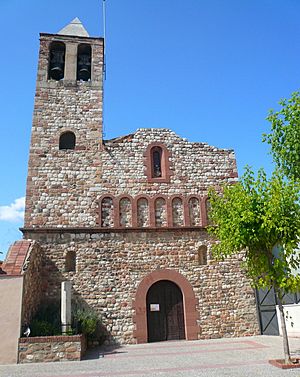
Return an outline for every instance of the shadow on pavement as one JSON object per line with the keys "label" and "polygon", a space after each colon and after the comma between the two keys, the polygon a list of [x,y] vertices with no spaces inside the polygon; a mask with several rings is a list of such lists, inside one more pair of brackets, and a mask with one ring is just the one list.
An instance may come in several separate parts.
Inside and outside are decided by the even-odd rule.
{"label": "shadow on pavement", "polygon": [[117,345],[115,346],[102,346],[89,349],[87,351],[83,358],[83,360],[87,360],[98,359],[103,358],[108,355],[125,354],[128,352],[126,351],[122,351],[122,346]]}

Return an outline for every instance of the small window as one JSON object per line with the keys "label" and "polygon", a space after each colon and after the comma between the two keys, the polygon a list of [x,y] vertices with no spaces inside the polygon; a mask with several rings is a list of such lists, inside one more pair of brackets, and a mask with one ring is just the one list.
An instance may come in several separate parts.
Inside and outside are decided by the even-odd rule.
{"label": "small window", "polygon": [[159,147],[155,147],[151,149],[152,161],[152,178],[157,178],[162,177],[162,149]]}
{"label": "small window", "polygon": [[91,79],[91,46],[86,44],[81,44],[78,46],[77,57],[77,80],[88,81]]}
{"label": "small window", "polygon": [[170,153],[166,147],[163,143],[152,143],[148,146],[144,155],[146,159],[145,158],[146,173],[148,182],[153,183],[169,183],[171,174],[170,169]]}
{"label": "small window", "polygon": [[65,44],[61,42],[54,42],[50,44],[49,61],[49,68],[48,75],[49,79],[52,79],[58,81],[63,79],[64,77],[65,65]]}
{"label": "small window", "polygon": [[76,255],[75,251],[68,251],[66,256],[65,265],[65,272],[75,272],[76,270]]}
{"label": "small window", "polygon": [[198,252],[198,261],[199,265],[206,265],[207,263],[207,247],[204,245],[203,245],[199,247]]}
{"label": "small window", "polygon": [[62,150],[71,149],[75,149],[76,139],[76,137],[74,133],[72,132],[65,132],[60,136],[59,143],[59,149]]}

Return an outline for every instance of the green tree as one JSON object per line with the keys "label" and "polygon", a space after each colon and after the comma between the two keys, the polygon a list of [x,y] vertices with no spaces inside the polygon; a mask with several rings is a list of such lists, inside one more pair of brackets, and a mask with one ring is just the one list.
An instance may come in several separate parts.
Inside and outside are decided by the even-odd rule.
{"label": "green tree", "polygon": [[280,111],[275,112],[271,110],[268,115],[267,119],[271,124],[271,133],[263,135],[263,141],[265,141],[271,145],[271,153],[276,164],[283,170],[287,177],[300,180],[300,92],[294,92],[290,99],[282,99],[279,103],[281,107]]}
{"label": "green tree", "polygon": [[282,303],[282,295],[286,292],[296,291],[300,286],[300,277],[292,271],[300,267],[300,258],[297,248],[299,240],[300,220],[299,187],[297,183],[286,180],[280,172],[275,171],[269,181],[264,171],[260,170],[256,178],[248,166],[244,175],[237,184],[224,186],[221,193],[214,189],[210,189],[209,196],[211,207],[209,214],[211,225],[208,229],[209,233],[218,239],[213,246],[213,253],[216,258],[224,258],[243,251],[245,253],[244,266],[247,274],[251,280],[253,286],[257,288],[269,288],[273,287],[277,295],[281,317],[284,351],[286,363],[291,361]]}

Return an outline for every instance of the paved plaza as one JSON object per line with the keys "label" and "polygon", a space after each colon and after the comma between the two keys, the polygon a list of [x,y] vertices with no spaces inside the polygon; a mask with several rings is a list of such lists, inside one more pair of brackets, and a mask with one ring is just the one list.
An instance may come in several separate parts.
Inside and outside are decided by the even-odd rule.
{"label": "paved plaza", "polygon": [[[282,370],[270,365],[267,360],[271,359],[282,358],[282,338],[274,336],[258,336],[254,337],[193,341],[177,341],[135,345],[106,349],[97,349],[87,355],[86,359],[80,362],[69,362],[0,366],[0,377],[118,377],[154,377],[158,376],[163,377],[225,376],[274,377],[279,376],[300,377],[300,369],[288,370]],[[300,356],[300,338],[291,338],[290,342],[292,354]]]}

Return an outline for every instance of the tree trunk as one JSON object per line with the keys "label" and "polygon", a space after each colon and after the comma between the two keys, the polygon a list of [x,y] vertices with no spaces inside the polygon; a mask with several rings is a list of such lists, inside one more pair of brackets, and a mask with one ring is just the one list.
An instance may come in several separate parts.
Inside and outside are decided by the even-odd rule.
{"label": "tree trunk", "polygon": [[278,305],[280,314],[281,326],[283,340],[283,344],[284,354],[285,364],[289,364],[292,363],[289,346],[289,343],[287,333],[286,325],[283,308],[281,298],[282,300],[281,293],[275,290],[277,297]]}

